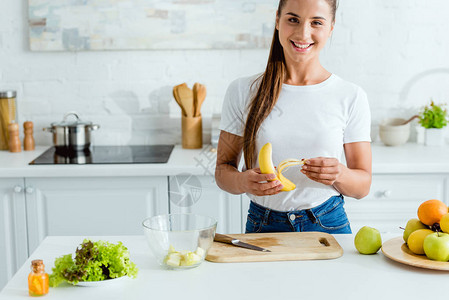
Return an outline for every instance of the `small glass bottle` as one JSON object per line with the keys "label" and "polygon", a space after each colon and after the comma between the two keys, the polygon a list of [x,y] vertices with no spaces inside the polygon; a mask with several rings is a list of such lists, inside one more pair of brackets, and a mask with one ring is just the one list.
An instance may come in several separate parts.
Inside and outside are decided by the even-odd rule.
{"label": "small glass bottle", "polygon": [[47,294],[49,290],[49,275],[45,271],[45,267],[42,260],[33,260],[31,266],[31,272],[28,277],[28,281],[29,293],[30,296],[42,296]]}

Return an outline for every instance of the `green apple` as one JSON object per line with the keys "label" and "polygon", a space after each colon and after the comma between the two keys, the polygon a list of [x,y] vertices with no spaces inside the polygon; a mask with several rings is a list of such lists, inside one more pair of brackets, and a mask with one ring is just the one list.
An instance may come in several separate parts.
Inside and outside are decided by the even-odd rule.
{"label": "green apple", "polygon": [[425,253],[428,258],[433,260],[446,262],[449,261],[449,233],[434,232],[436,233],[429,234],[424,240],[423,244],[423,248]]}
{"label": "green apple", "polygon": [[357,250],[362,254],[376,254],[382,245],[382,242],[380,233],[377,229],[367,226],[363,226],[357,233],[354,240],[354,244]]}
{"label": "green apple", "polygon": [[419,229],[430,229],[418,219],[417,218],[413,218],[413,219],[408,220],[403,234],[403,238],[406,243],[407,243],[408,238],[411,233]]}

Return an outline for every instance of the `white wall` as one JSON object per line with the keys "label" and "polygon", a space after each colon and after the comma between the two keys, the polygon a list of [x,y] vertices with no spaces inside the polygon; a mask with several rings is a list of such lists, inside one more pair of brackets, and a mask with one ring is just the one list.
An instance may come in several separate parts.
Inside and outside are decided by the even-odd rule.
{"label": "white wall", "polygon": [[[76,110],[86,119],[101,124],[101,129],[95,135],[95,144],[127,144],[180,143],[180,112],[171,95],[171,89],[175,85],[186,81],[190,86],[195,82],[204,83],[208,89],[208,95],[203,110],[206,142],[210,137],[210,118],[213,113],[220,113],[222,100],[227,86],[234,78],[260,72],[264,69],[268,50],[158,51],[127,51],[69,52],[32,52],[28,51],[27,0],[0,0],[0,89],[12,88],[19,92],[18,105],[20,123],[31,119],[35,124],[35,137],[38,144],[51,145],[50,134],[42,132],[41,128],[49,126],[51,122],[60,121],[65,111]],[[374,135],[376,126],[381,119],[388,116],[409,117],[432,97],[438,102],[449,102],[449,23],[446,16],[449,11],[449,0],[341,0],[334,35],[322,57],[324,65],[331,71],[346,79],[361,85],[368,93],[372,110]]]}

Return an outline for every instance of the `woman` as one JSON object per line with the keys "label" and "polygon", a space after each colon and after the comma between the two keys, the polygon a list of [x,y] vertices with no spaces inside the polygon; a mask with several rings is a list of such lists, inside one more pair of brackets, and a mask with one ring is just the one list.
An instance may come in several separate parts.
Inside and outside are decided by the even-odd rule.
{"label": "woman", "polygon": [[[281,0],[276,15],[276,25],[267,67],[262,75],[239,79],[231,83],[227,91],[223,107],[215,177],[219,188],[233,194],[247,193],[251,200],[245,232],[318,231],[333,233],[351,233],[350,225],[343,207],[344,202],[343,195],[360,199],[368,194],[371,183],[370,113],[366,93],[359,87],[342,79],[326,70],[320,63],[319,55],[333,31],[337,4],[335,0]],[[301,170],[294,166],[282,174],[296,184],[296,190],[281,193],[282,185],[280,181],[268,181],[275,178],[275,174],[261,174],[257,160],[259,149],[269,141],[273,148],[273,161],[275,165],[287,158],[308,158]],[[245,166],[241,172],[237,169],[243,151]],[[339,161],[346,160],[346,165]]]}

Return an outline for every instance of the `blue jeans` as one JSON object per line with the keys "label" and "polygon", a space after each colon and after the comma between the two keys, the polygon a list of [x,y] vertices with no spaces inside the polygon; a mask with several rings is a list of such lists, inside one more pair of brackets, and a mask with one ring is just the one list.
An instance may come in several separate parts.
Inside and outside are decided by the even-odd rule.
{"label": "blue jeans", "polygon": [[315,231],[324,232],[332,234],[345,234],[352,233],[349,221],[343,206],[344,204],[344,197],[341,195],[331,197],[325,202],[313,208],[304,210],[283,212],[269,209],[262,206],[251,201],[248,213],[245,233],[280,232],[302,232]]}

